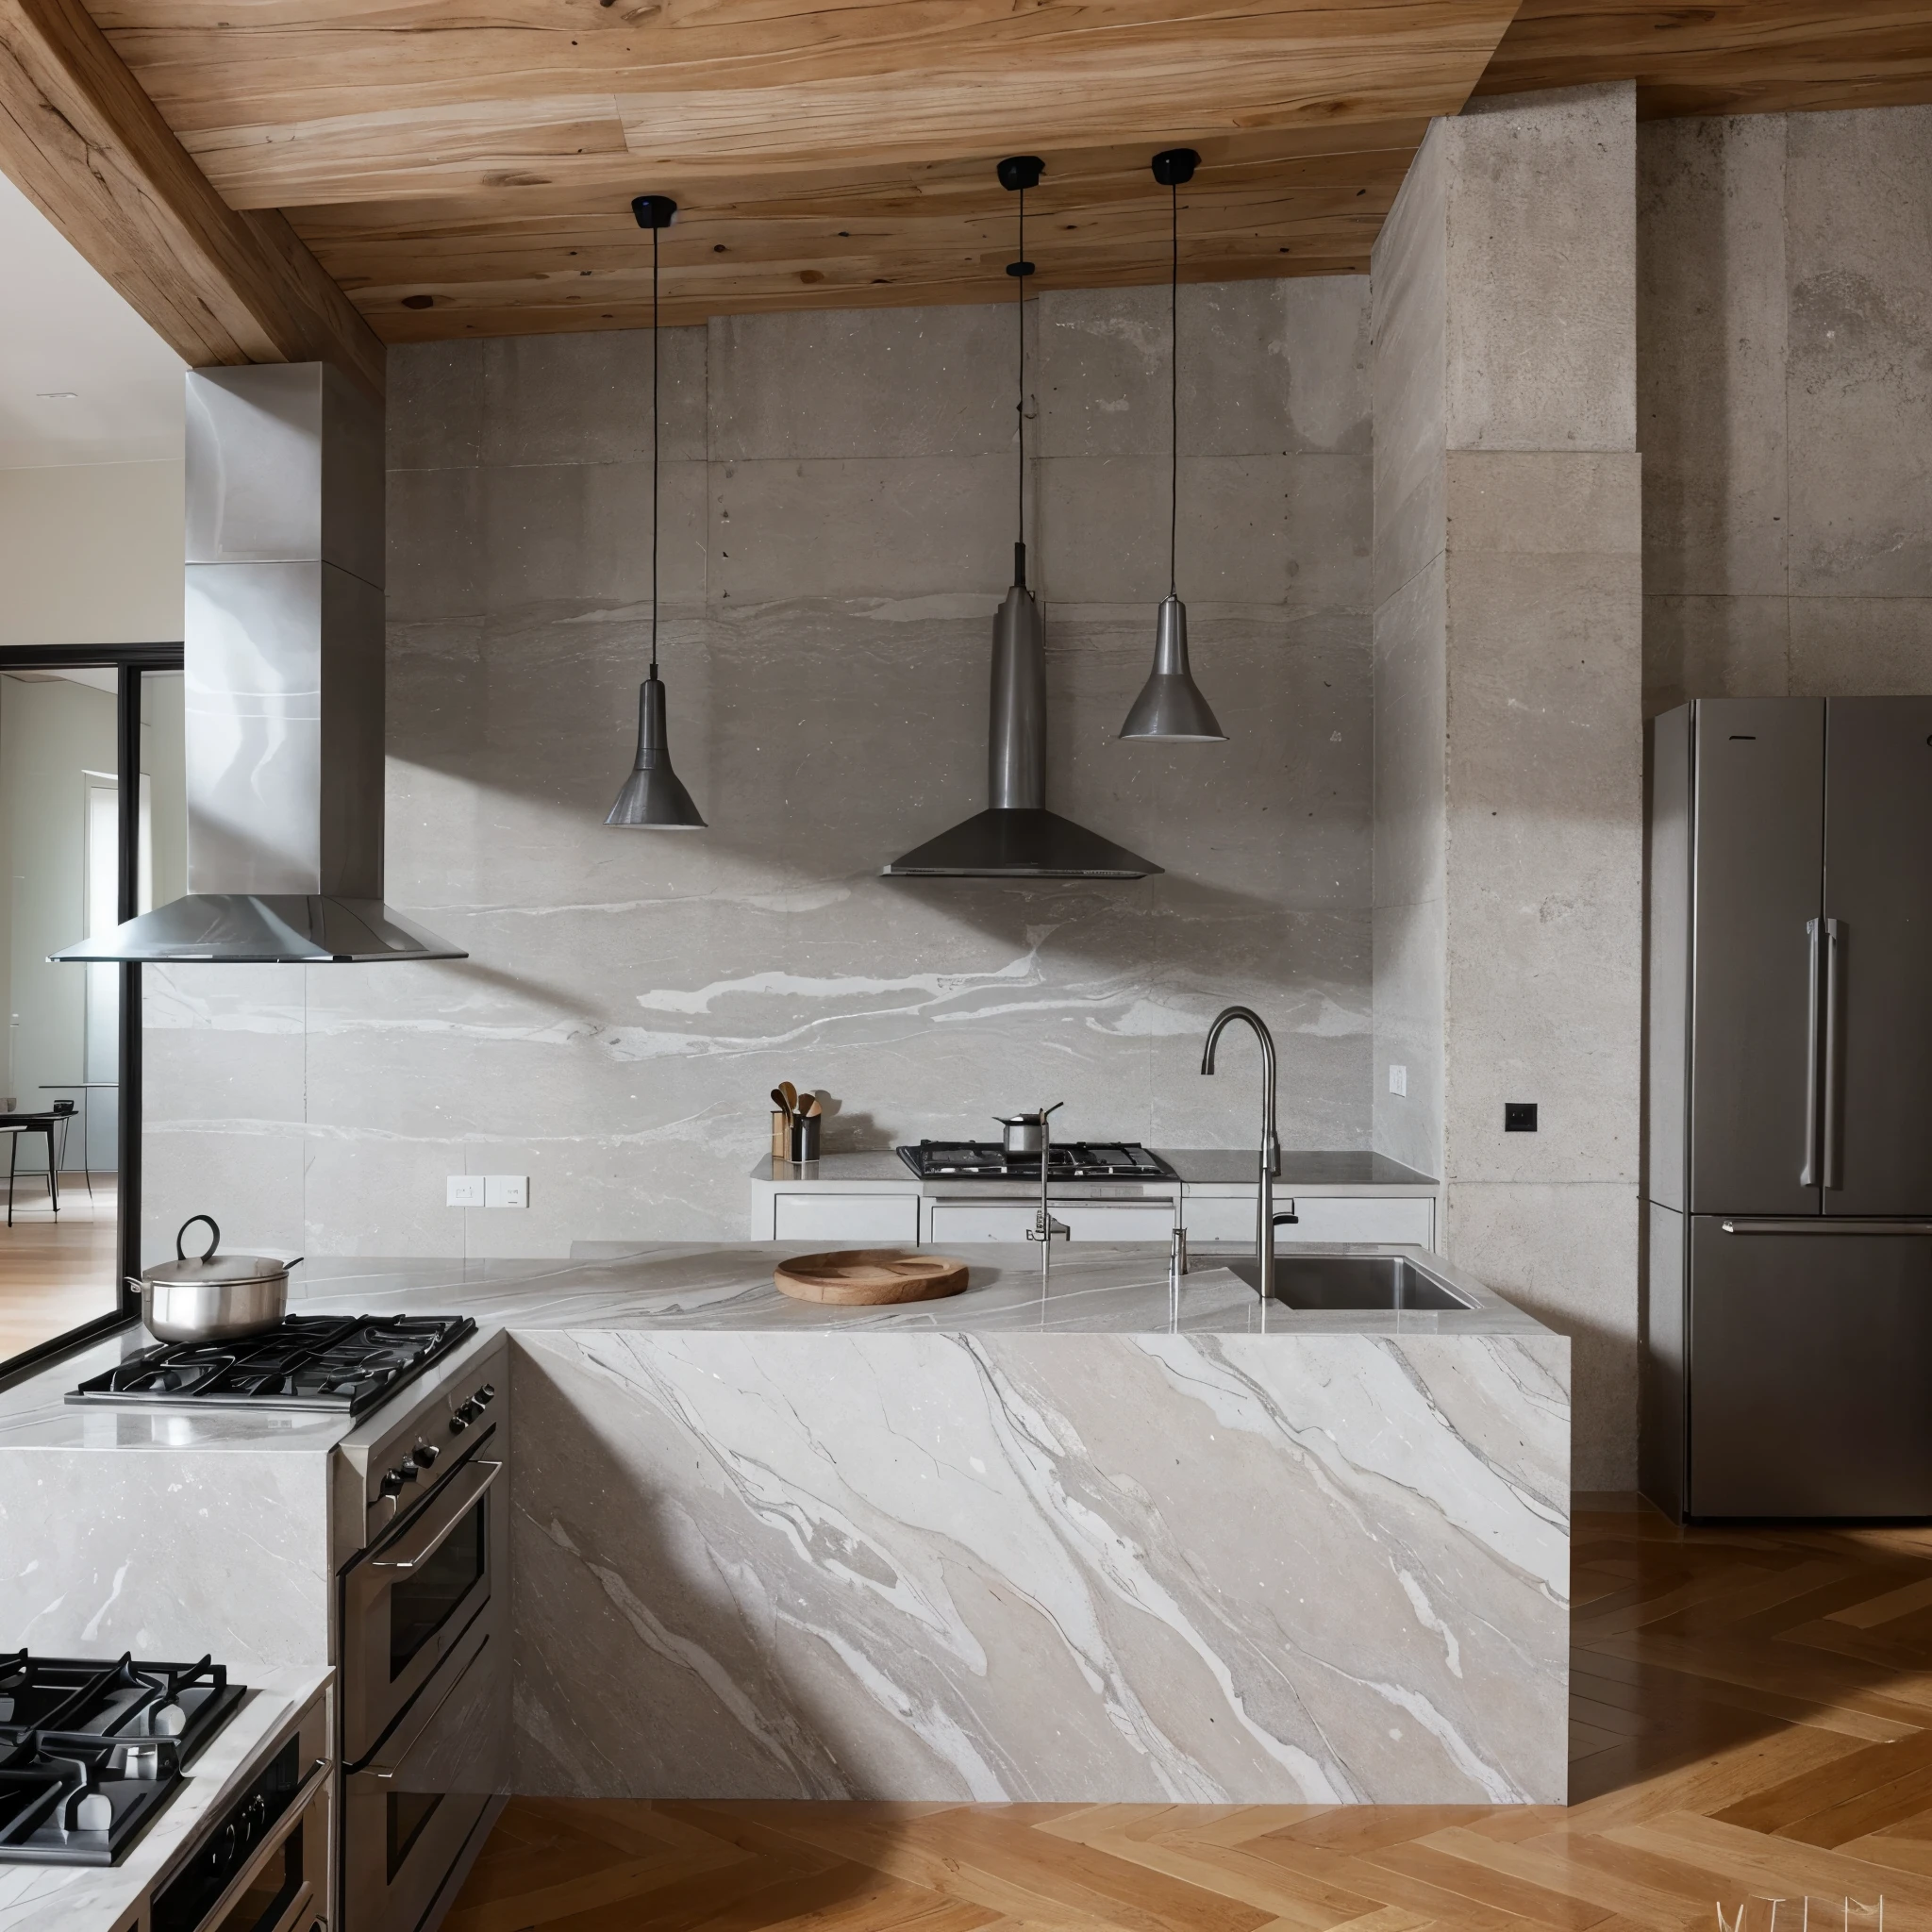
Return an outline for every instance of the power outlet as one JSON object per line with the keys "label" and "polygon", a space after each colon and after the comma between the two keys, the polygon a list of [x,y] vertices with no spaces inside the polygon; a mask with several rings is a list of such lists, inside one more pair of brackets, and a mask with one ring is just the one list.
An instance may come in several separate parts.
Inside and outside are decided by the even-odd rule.
{"label": "power outlet", "polygon": [[454,1208],[483,1208],[486,1204],[486,1184],[484,1175],[454,1174],[446,1177],[446,1206]]}
{"label": "power outlet", "polygon": [[490,1175],[486,1177],[485,1205],[492,1208],[524,1208],[528,1207],[528,1177],[525,1175]]}
{"label": "power outlet", "polygon": [[1388,1085],[1390,1093],[1407,1097],[1407,1071],[1405,1065],[1391,1063],[1388,1069]]}
{"label": "power outlet", "polygon": [[1539,1108],[1537,1103],[1505,1102],[1505,1132],[1539,1132]]}

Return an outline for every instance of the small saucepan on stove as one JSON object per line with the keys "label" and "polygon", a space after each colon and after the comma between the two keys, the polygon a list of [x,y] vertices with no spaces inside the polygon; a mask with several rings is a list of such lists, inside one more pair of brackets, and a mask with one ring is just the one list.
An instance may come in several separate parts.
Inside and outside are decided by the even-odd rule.
{"label": "small saucepan on stove", "polygon": [[1045,1143],[1046,1117],[1061,1105],[1058,1102],[1055,1107],[1020,1115],[993,1117],[1003,1125],[1003,1149],[1008,1156],[1040,1155]]}
{"label": "small saucepan on stove", "polygon": [[[209,1215],[194,1215],[177,1232],[175,1261],[153,1265],[129,1285],[140,1290],[143,1325],[159,1341],[181,1342],[216,1341],[260,1332],[279,1325],[286,1312],[289,1271],[301,1257],[286,1262],[271,1257],[219,1254],[220,1229]],[[196,1258],[186,1255],[185,1235],[199,1222],[210,1229],[206,1251]]]}

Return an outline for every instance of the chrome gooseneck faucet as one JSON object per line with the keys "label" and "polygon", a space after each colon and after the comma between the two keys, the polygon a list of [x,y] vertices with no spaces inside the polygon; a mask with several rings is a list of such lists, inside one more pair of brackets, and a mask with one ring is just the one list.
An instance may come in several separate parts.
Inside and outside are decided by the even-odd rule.
{"label": "chrome gooseneck faucet", "polygon": [[1262,1112],[1258,1165],[1257,1228],[1257,1290],[1264,1305],[1274,1298],[1274,1181],[1280,1169],[1280,1153],[1276,1124],[1276,1054],[1270,1030],[1258,1015],[1244,1006],[1232,1006],[1224,1009],[1211,1024],[1204,1047],[1201,1069],[1203,1075],[1213,1075],[1218,1038],[1231,1022],[1241,1021],[1252,1028],[1260,1045],[1263,1063]]}
{"label": "chrome gooseneck faucet", "polygon": [[1027,1241],[1041,1242],[1041,1267],[1042,1291],[1047,1283],[1052,1244],[1056,1238],[1063,1240],[1070,1238],[1070,1226],[1051,1217],[1049,1202],[1049,1180],[1051,1158],[1050,1115],[1066,1103],[1060,1102],[1040,1109],[1038,1115],[1041,1127],[1041,1199],[1035,1225],[1027,1230]]}

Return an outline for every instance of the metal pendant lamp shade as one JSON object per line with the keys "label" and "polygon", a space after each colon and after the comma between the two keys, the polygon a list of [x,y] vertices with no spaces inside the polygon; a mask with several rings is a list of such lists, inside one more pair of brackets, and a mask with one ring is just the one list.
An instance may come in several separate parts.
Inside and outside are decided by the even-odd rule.
{"label": "metal pendant lamp shade", "polygon": [[641,688],[639,735],[635,768],[622,789],[606,823],[613,826],[641,829],[682,830],[706,828],[706,823],[687,789],[673,771],[667,741],[665,688],[654,665]]}
{"label": "metal pendant lamp shade", "polygon": [[651,655],[648,674],[640,690],[638,740],[634,769],[623,786],[605,824],[614,827],[651,830],[706,829],[706,823],[691,795],[673,769],[668,745],[666,697],[658,664],[658,462],[659,424],[658,292],[658,232],[670,225],[677,206],[670,197],[647,194],[635,197],[632,206],[637,222],[652,233],[653,263]]}
{"label": "metal pendant lamp shade", "polygon": [[1178,237],[1177,189],[1191,178],[1200,158],[1192,149],[1174,149],[1155,155],[1152,165],[1156,180],[1171,190],[1171,318],[1172,324],[1171,392],[1170,591],[1158,608],[1154,667],[1121,729],[1121,738],[1196,741],[1224,741],[1226,737],[1208,701],[1193,680],[1189,660],[1186,608],[1176,592],[1178,332],[1177,327]]}
{"label": "metal pendant lamp shade", "polygon": [[1188,656],[1186,607],[1172,591],[1158,608],[1154,668],[1121,729],[1123,739],[1160,739],[1199,741],[1225,741],[1225,737],[1208,703],[1192,679]]}

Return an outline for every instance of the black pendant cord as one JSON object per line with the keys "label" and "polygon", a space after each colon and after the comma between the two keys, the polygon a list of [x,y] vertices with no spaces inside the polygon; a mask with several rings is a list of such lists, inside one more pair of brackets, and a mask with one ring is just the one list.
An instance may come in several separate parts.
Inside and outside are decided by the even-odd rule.
{"label": "black pendant cord", "polygon": [[1170,515],[1170,597],[1177,593],[1176,554],[1177,548],[1178,441],[1178,324],[1177,320],[1178,242],[1177,183],[1171,183],[1171,491]]}
{"label": "black pendant cord", "polygon": [[1017,412],[1019,459],[1016,496],[1016,583],[1024,585],[1025,581],[1024,554],[1024,490],[1025,469],[1024,417],[1025,389],[1024,317],[1024,308],[1025,280],[1024,211],[1024,186],[1018,191],[1018,254],[1019,273],[1015,275],[1019,376]]}
{"label": "black pendant cord", "polygon": [[658,675],[659,504],[658,500],[660,420],[659,377],[659,229],[655,226],[651,229],[653,251],[653,276],[652,487],[651,591],[651,674],[654,679]]}

